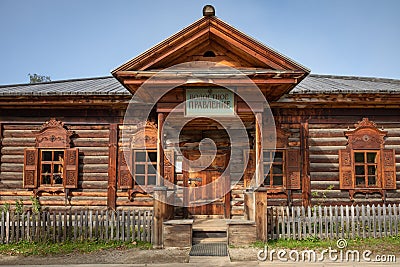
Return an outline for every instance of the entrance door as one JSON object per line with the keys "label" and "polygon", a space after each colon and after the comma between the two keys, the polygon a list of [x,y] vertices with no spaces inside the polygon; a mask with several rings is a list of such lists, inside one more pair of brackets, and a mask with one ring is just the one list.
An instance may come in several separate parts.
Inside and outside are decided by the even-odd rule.
{"label": "entrance door", "polygon": [[185,196],[185,202],[189,204],[187,211],[190,215],[219,215],[225,218],[230,218],[230,176],[228,171],[224,174],[229,158],[229,153],[227,152],[222,153],[220,152],[215,155],[215,159],[209,164],[214,155],[207,155],[207,153],[203,153],[201,161],[199,158],[201,153],[197,150],[186,151],[185,156],[189,161],[184,161],[184,170],[188,170],[183,172],[184,184],[187,188]]}

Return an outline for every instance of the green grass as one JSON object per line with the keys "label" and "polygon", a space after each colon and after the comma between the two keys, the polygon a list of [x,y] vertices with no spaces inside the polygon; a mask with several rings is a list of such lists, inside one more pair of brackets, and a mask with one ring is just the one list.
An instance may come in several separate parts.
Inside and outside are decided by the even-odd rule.
{"label": "green grass", "polygon": [[133,248],[147,249],[151,249],[153,247],[150,243],[138,241],[139,242],[132,242],[110,241],[106,242],[102,241],[96,241],[74,242],[69,241],[64,243],[40,243],[23,241],[18,243],[10,244],[0,244],[0,254],[5,255],[20,255],[24,256],[37,255],[41,256],[50,255],[61,255],[73,253],[90,253],[96,251],[108,249],[112,249],[123,250]]}
{"label": "green grass", "polygon": [[[346,239],[348,245],[347,246],[348,249],[366,250],[367,249],[372,251],[376,253],[388,253],[399,254],[400,250],[400,236],[396,236],[394,237],[373,238],[359,239]],[[287,240],[283,239],[276,240],[272,240],[267,243],[260,242],[256,242],[252,245],[257,248],[262,248],[266,245],[271,248],[296,249],[301,250],[312,249],[317,250],[321,250],[326,249],[330,247],[336,250],[337,246],[336,243],[337,239],[331,240],[323,240],[316,238],[310,238],[303,240],[295,240],[291,239]]]}

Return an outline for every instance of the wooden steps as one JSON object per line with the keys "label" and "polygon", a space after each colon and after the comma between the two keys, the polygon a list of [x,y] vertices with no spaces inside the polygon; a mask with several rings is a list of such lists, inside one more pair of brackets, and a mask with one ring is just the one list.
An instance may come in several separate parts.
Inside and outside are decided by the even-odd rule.
{"label": "wooden steps", "polygon": [[193,245],[197,244],[218,243],[222,243],[227,244],[227,228],[226,219],[196,218],[194,221],[192,231],[192,241]]}

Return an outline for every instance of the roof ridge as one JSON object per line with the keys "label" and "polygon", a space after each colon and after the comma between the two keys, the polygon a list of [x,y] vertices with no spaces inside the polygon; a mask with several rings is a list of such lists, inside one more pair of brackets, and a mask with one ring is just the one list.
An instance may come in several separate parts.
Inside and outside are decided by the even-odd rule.
{"label": "roof ridge", "polygon": [[111,76],[104,76],[88,78],[78,78],[68,79],[58,80],[46,82],[32,83],[28,83],[14,84],[0,85],[0,89],[3,88],[18,86],[29,86],[38,85],[53,84],[69,82],[84,81],[105,79],[114,78],[114,77],[110,75]]}

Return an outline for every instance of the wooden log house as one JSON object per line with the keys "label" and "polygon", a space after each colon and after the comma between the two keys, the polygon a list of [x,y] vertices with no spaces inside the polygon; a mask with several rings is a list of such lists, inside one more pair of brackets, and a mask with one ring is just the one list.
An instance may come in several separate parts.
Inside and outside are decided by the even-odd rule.
{"label": "wooden log house", "polygon": [[[44,209],[69,210],[86,208],[101,209],[155,208],[156,231],[162,231],[159,224],[168,218],[190,218],[194,215],[213,215],[228,219],[257,220],[258,204],[273,206],[324,205],[337,204],[352,205],[360,203],[399,203],[400,147],[400,81],[389,79],[314,75],[306,68],[287,57],[260,43],[216,17],[212,7],[206,7],[202,18],[128,62],[115,69],[110,77],[79,79],[30,84],[0,86],[0,145],[1,149],[0,174],[0,204],[13,203],[20,198],[29,206],[32,196],[37,197]],[[270,157],[270,151],[260,151],[257,121],[266,123],[260,112],[251,113],[237,96],[234,108],[244,123],[250,139],[251,156],[245,173],[223,198],[204,206],[192,208],[174,208],[154,200],[154,196],[161,193],[156,190],[145,192],[139,188],[138,184],[150,187],[160,186],[157,175],[147,167],[151,164],[173,184],[189,187],[194,177],[201,177],[203,182],[212,181],[222,173],[216,169],[207,169],[196,173],[182,172],[173,161],[183,161],[173,155],[173,160],[166,160],[160,145],[160,129],[167,114],[185,100],[185,90],[195,87],[207,90],[213,84],[189,83],[182,75],[183,84],[162,97],[152,111],[146,124],[129,125],[132,137],[145,139],[146,148],[131,146],[131,157],[125,157],[122,148],[127,145],[122,142],[124,115],[132,96],[143,83],[158,71],[181,63],[194,61],[210,61],[242,70],[259,87],[270,106],[275,120],[277,140],[274,159]],[[231,162],[229,173],[234,174],[244,161],[243,154],[229,159],[224,152],[230,149],[226,131],[210,120],[194,120],[181,131],[179,143],[188,158],[196,158],[197,148],[192,147],[204,138],[214,139],[218,149],[217,167],[225,169],[227,160]],[[253,175],[262,175],[263,184],[253,189],[250,181]],[[261,168],[272,163],[273,168],[269,171],[257,171],[256,165]],[[186,194],[184,198],[194,197],[187,190],[175,194]]]}

